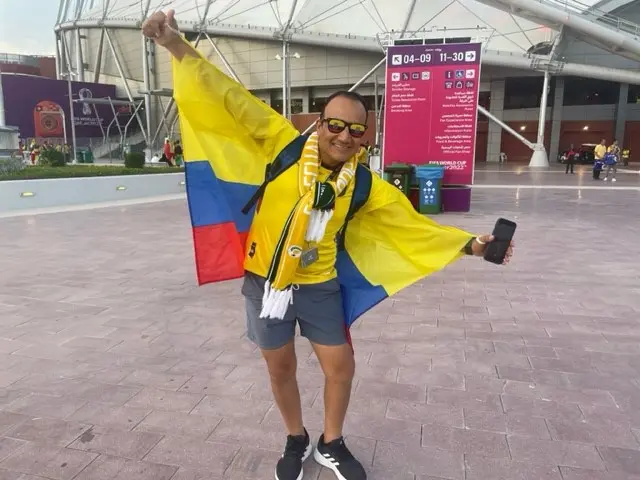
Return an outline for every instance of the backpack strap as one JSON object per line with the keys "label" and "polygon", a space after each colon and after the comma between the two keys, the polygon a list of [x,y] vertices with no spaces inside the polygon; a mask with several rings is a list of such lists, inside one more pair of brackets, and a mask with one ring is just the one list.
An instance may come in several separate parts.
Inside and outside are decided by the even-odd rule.
{"label": "backpack strap", "polygon": [[345,234],[347,226],[350,221],[355,215],[367,202],[369,198],[372,186],[372,173],[369,168],[362,164],[358,164],[356,168],[354,190],[348,212],[343,225],[336,235],[336,240],[338,251],[344,250],[345,246]]}
{"label": "backpack strap", "polygon": [[309,135],[300,135],[283,148],[274,161],[266,166],[265,179],[258,189],[243,208],[242,213],[247,215],[253,207],[263,196],[268,184],[276,179],[280,175],[299,160]]}

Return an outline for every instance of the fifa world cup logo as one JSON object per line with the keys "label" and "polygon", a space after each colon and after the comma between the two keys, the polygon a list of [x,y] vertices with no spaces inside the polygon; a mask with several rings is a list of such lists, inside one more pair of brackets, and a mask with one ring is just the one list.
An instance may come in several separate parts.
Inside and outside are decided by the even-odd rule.
{"label": "fifa world cup logo", "polygon": [[[78,93],[80,101],[81,100],[85,100],[92,99],[92,91],[86,88],[81,88]],[[86,116],[91,115],[91,108],[89,103],[82,102],[82,114]]]}

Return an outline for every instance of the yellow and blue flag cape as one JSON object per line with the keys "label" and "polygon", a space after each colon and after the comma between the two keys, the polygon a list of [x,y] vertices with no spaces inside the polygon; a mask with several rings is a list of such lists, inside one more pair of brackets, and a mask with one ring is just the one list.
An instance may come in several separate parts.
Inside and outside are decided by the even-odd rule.
{"label": "yellow and blue flag cape", "polygon": [[[300,134],[290,122],[202,57],[185,56],[181,61],[173,60],[174,97],[178,107],[184,154],[187,196],[192,226],[197,276],[199,285],[243,277],[244,273],[245,243],[252,222],[255,207],[246,215],[241,211],[263,182],[267,167],[286,146]],[[440,225],[417,213],[404,194],[374,174],[367,203],[350,222],[345,234],[343,250],[339,252],[336,266],[342,290],[346,324],[348,328],[358,317],[383,300],[461,257],[463,248],[473,235],[456,228]]]}

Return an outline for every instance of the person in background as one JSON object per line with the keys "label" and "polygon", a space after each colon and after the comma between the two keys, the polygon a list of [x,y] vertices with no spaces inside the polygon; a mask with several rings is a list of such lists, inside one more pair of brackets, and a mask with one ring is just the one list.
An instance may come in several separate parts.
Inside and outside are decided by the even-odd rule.
{"label": "person in background", "polygon": [[604,157],[607,152],[606,140],[602,139],[600,144],[596,145],[594,149],[594,157],[597,162],[597,160],[604,161]]}
{"label": "person in background", "polygon": [[180,140],[176,140],[174,144],[174,148],[175,162],[177,166],[181,166],[183,162],[183,150],[181,145]]}
{"label": "person in background", "polygon": [[605,160],[606,168],[604,181],[608,181],[611,174],[611,181],[616,182],[617,163],[620,158],[620,148],[617,140],[614,140],[611,146],[609,147],[605,156]]}
{"label": "person in background", "polygon": [[40,152],[40,148],[38,144],[34,143],[31,148],[31,154],[30,156],[32,165],[35,165],[38,159]]}
{"label": "person in background", "polygon": [[70,149],[69,145],[65,143],[62,148],[62,151],[65,158],[65,163],[69,163],[70,161]]}
{"label": "person in background", "polygon": [[624,166],[628,166],[629,165],[630,155],[630,151],[627,147],[626,149],[623,149],[622,152],[621,156],[623,163]]}
{"label": "person in background", "polygon": [[163,155],[162,160],[166,162],[169,166],[175,166],[175,165],[173,161],[173,151],[171,143],[169,138],[165,138],[165,142],[163,146]]}
{"label": "person in background", "polygon": [[571,146],[567,153],[566,154],[566,165],[565,174],[568,174],[570,169],[572,175],[573,173],[574,175],[574,168],[575,160],[577,153],[574,149],[574,145],[571,145]]}

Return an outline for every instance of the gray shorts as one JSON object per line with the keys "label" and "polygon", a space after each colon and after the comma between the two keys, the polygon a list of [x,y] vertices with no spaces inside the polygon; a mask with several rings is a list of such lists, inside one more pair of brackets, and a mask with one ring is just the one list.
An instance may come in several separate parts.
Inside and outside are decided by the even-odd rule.
{"label": "gray shorts", "polygon": [[277,349],[289,343],[295,336],[296,320],[299,325],[301,335],[316,344],[333,346],[347,344],[342,298],[339,281],[335,279],[323,283],[308,285],[300,285],[298,289],[293,291],[293,303],[289,307],[284,319],[260,318],[263,292],[265,279],[246,271],[242,288],[242,293],[245,297],[248,338],[265,350]]}

